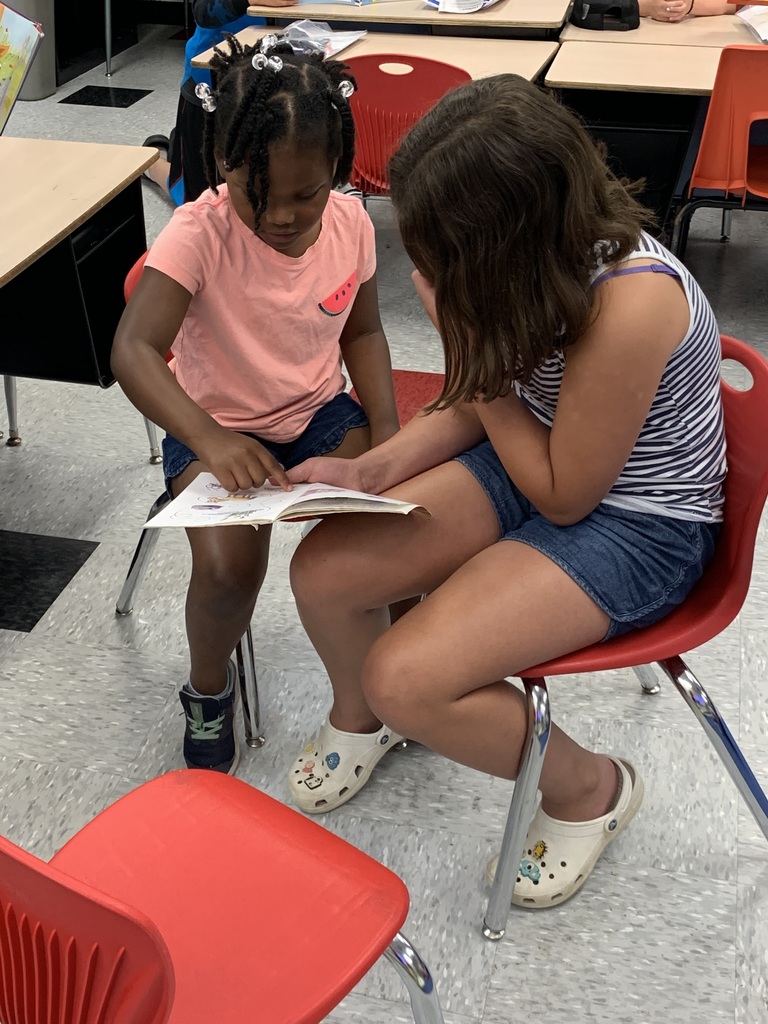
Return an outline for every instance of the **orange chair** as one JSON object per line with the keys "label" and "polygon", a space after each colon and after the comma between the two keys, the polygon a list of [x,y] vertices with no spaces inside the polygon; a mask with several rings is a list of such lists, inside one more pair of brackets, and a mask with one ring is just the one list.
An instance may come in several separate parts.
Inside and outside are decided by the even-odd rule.
{"label": "orange chair", "polygon": [[350,100],[356,131],[356,150],[351,183],[363,192],[363,197],[388,195],[388,164],[402,137],[446,92],[472,79],[466,71],[445,63],[425,58],[386,54],[349,57],[346,62],[357,83],[357,89]]}
{"label": "orange chair", "polygon": [[[727,224],[732,210],[742,208],[768,211],[768,190],[768,146],[750,144],[750,129],[755,122],[768,119],[768,49],[761,45],[751,46],[729,46],[722,51],[697,157],[688,189],[689,200],[679,211],[675,220],[672,249],[680,258],[684,257],[691,217],[696,210],[706,206],[724,209],[723,237],[727,237]],[[695,190],[720,191],[722,196],[695,196]]]}
{"label": "orange chair", "polygon": [[181,770],[148,782],[117,802],[79,831],[48,864],[0,838],[0,1020],[5,1024],[237,1024],[253,1021],[287,1024],[317,1024],[338,1004],[383,953],[394,965],[407,985],[416,1024],[442,1024],[443,1019],[430,971],[399,930],[408,912],[409,898],[405,884],[387,868],[307,818],[240,781],[218,773]]}
{"label": "orange chair", "polygon": [[738,615],[748,591],[757,531],[768,492],[768,362],[748,345],[722,335],[722,358],[739,362],[750,372],[753,382],[750,391],[739,391],[721,381],[727,443],[728,472],[725,488],[725,520],[714,559],[686,601],[665,618],[654,625],[581,650],[519,673],[528,698],[529,732],[508,815],[500,856],[483,927],[486,938],[500,939],[504,932],[527,831],[533,814],[538,782],[550,732],[549,698],[544,677],[634,667],[646,692],[653,693],[659,689],[648,663],[657,663],[695,714],[768,840],[768,799],[710,697],[680,656],[720,634]]}

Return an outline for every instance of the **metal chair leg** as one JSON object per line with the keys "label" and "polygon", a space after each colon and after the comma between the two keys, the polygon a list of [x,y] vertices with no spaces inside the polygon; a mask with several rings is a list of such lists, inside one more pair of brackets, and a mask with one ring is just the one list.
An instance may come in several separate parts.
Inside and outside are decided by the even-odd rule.
{"label": "metal chair leg", "polygon": [[539,780],[550,734],[551,723],[548,692],[544,678],[524,678],[529,720],[528,733],[509,809],[495,876],[482,928],[483,936],[496,942],[503,937],[529,825],[533,817]]}
{"label": "metal chair leg", "polygon": [[253,748],[264,746],[265,739],[262,729],[251,627],[249,625],[237,645],[235,652],[247,746]]}
{"label": "metal chair leg", "polygon": [[768,840],[768,798],[758,782],[744,756],[714,704],[699,681],[680,657],[674,657],[658,663],[674,684],[696,716],[725,766],[764,835]]}
{"label": "metal chair leg", "polygon": [[[144,578],[155,547],[159,538],[159,530],[153,529],[144,529],[142,533],[132,559],[130,567],[116,604],[116,615],[126,615],[131,613],[135,594]],[[148,516],[149,520],[166,504],[171,500],[165,491],[154,503],[151,508]]]}
{"label": "metal chair leg", "polygon": [[721,242],[729,241],[732,227],[732,210],[728,209],[724,209],[722,214],[721,229]]}
{"label": "metal chair leg", "polygon": [[650,665],[644,665],[640,666],[635,666],[633,670],[641,685],[644,694],[651,695],[659,693],[661,688],[655,673]]}
{"label": "metal chair leg", "polygon": [[106,63],[105,74],[107,78],[112,78],[112,73],[111,67],[112,61],[112,13],[111,0],[104,0],[105,30],[105,51]]}
{"label": "metal chair leg", "polygon": [[415,1024],[445,1024],[433,978],[427,966],[405,936],[398,932],[383,955],[394,966],[407,988]]}
{"label": "metal chair leg", "polygon": [[149,442],[150,451],[149,464],[160,464],[162,460],[161,450],[159,445],[156,425],[147,417],[143,417],[146,431]]}
{"label": "metal chair leg", "polygon": [[9,432],[6,445],[10,447],[16,447],[23,443],[18,431],[17,395],[16,376],[4,375],[4,386],[5,396],[8,414]]}

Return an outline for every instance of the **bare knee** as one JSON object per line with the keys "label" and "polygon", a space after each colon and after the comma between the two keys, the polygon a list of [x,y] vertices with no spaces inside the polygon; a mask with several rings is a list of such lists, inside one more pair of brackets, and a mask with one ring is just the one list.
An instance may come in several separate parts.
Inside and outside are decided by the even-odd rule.
{"label": "bare knee", "polygon": [[266,572],[268,557],[268,542],[258,548],[238,545],[232,542],[220,544],[199,544],[193,547],[193,566],[190,590],[212,607],[216,614],[224,617],[252,602],[258,594]]}
{"label": "bare knee", "polygon": [[354,594],[358,589],[356,582],[358,555],[338,537],[338,523],[322,523],[305,538],[294,553],[290,568],[290,583],[299,608],[314,609],[332,603],[335,608],[355,605],[356,601]]}
{"label": "bare knee", "polygon": [[435,689],[425,675],[418,653],[398,639],[397,630],[390,630],[375,643],[368,654],[363,669],[361,684],[367,702],[377,718],[402,735],[418,738],[422,731],[422,724],[434,716],[436,696]]}

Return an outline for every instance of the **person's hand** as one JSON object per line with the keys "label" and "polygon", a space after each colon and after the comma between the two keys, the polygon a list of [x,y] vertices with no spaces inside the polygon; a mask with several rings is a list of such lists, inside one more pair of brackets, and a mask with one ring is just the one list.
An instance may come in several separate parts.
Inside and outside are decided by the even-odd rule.
{"label": "person's hand", "polygon": [[290,483],[322,483],[359,491],[367,491],[357,459],[347,459],[322,456],[309,459],[288,471],[287,475]]}
{"label": "person's hand", "polygon": [[435,328],[439,331],[439,326],[436,309],[435,289],[418,270],[413,270],[411,277],[423,306]]}
{"label": "person's hand", "polygon": [[690,10],[690,0],[644,0],[640,6],[640,13],[644,16],[649,16],[654,20],[673,23],[682,21]]}
{"label": "person's hand", "polygon": [[301,0],[254,0],[255,5],[262,6],[279,8],[280,7],[296,6]]}
{"label": "person's hand", "polygon": [[233,491],[261,486],[267,480],[287,490],[291,490],[291,484],[284,469],[265,447],[253,439],[237,432],[219,426],[195,446],[195,454],[226,490]]}

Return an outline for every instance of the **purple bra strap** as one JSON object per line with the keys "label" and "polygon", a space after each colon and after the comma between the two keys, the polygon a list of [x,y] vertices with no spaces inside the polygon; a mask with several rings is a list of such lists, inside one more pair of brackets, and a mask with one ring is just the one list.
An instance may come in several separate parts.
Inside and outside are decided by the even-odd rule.
{"label": "purple bra strap", "polygon": [[679,273],[664,264],[653,263],[648,265],[638,266],[620,269],[608,272],[596,279],[595,284],[599,283],[614,277],[640,273],[646,273],[651,272],[656,273],[660,273],[679,278]]}

